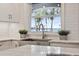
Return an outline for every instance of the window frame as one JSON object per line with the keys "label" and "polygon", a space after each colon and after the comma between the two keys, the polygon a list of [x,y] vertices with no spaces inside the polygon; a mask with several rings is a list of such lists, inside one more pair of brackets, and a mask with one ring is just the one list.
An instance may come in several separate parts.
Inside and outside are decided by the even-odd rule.
{"label": "window frame", "polygon": [[[64,10],[65,8],[65,4],[63,3],[61,3],[61,30],[64,30],[65,28],[65,16],[64,18],[65,14]],[[31,29],[31,18],[30,20],[29,23],[30,21],[29,26],[29,33],[34,33],[32,34],[37,33],[42,33],[40,31],[38,32],[32,32]],[[52,32],[50,31],[48,32],[44,32],[47,34],[52,33],[53,34],[57,34],[57,32],[53,32],[52,30]],[[32,6],[31,5],[31,7],[32,7]],[[32,13],[32,10],[31,11]]]}

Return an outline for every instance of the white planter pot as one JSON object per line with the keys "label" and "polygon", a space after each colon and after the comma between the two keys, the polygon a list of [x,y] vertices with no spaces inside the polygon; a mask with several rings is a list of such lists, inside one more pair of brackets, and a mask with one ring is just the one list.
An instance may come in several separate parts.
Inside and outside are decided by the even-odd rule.
{"label": "white planter pot", "polygon": [[26,38],[26,34],[20,34],[20,38]]}
{"label": "white planter pot", "polygon": [[67,36],[60,36],[60,40],[67,40]]}

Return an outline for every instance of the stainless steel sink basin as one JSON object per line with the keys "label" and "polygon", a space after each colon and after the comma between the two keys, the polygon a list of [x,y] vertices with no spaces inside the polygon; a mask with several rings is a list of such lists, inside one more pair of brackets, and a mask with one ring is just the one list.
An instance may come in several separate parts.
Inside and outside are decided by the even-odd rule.
{"label": "stainless steel sink basin", "polygon": [[38,41],[49,41],[51,39],[33,39],[31,40]]}

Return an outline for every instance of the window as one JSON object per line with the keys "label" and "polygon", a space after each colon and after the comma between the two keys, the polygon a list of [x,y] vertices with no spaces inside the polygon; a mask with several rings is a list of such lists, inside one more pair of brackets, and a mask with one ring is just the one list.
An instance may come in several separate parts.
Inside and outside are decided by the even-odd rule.
{"label": "window", "polygon": [[40,27],[40,24],[43,24],[44,28],[44,32],[45,31],[51,32],[49,31],[55,32],[59,31],[61,28],[61,15],[60,17],[61,11],[60,13],[61,9],[61,4],[59,3],[46,3],[42,4],[38,3],[36,4],[32,4],[32,13],[31,26],[31,31],[33,32],[37,32],[42,31],[42,27]]}

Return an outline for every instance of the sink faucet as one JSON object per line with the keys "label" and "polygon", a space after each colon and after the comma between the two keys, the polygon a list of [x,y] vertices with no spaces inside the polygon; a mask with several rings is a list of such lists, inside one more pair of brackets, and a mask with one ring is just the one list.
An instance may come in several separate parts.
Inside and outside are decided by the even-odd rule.
{"label": "sink faucet", "polygon": [[44,28],[43,24],[40,24],[39,27],[40,30],[42,25],[42,39],[46,38],[45,37]]}

